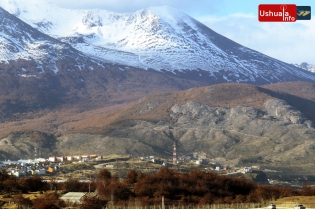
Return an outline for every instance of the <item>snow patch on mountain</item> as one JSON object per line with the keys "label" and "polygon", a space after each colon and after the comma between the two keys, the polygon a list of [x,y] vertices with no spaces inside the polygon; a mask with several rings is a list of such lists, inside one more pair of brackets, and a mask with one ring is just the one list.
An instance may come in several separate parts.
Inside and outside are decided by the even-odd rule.
{"label": "snow patch on mountain", "polygon": [[298,67],[305,70],[309,71],[313,73],[315,73],[315,65],[313,64],[309,64],[305,62],[304,62],[300,64],[294,64],[294,66]]}
{"label": "snow patch on mountain", "polygon": [[[10,63],[9,61],[22,59],[23,60],[35,60],[38,66],[38,74],[42,74],[44,70],[43,65],[47,67],[57,73],[58,69],[56,65],[57,61],[67,58],[77,59],[79,57],[78,62],[82,64],[88,60],[88,57],[84,57],[85,55],[78,51],[77,51],[68,44],[60,41],[49,36],[41,32],[15,17],[0,7],[0,62]],[[13,10],[17,14],[21,14],[21,10]]]}

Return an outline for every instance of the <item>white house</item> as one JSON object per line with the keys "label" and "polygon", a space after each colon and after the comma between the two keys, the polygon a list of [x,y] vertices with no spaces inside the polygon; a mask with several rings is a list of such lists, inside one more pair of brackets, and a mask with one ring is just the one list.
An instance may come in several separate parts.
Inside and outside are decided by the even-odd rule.
{"label": "white house", "polygon": [[76,160],[82,160],[82,156],[80,155],[76,155],[72,157]]}
{"label": "white house", "polygon": [[50,156],[48,160],[51,162],[56,162],[56,156]]}
{"label": "white house", "polygon": [[203,164],[203,160],[202,159],[198,159],[198,161],[197,159],[195,163],[199,165],[202,164]]}
{"label": "white house", "polygon": [[73,161],[73,156],[66,156],[66,160],[69,161]]}
{"label": "white house", "polygon": [[12,172],[9,174],[16,176],[16,177],[20,177],[22,174],[23,173],[19,170],[15,169],[10,171]]}
{"label": "white house", "polygon": [[252,173],[252,168],[250,167],[245,167],[244,169],[244,173]]}
{"label": "white house", "polygon": [[46,174],[46,170],[45,169],[41,169],[39,170],[35,170],[35,174],[42,175]]}
{"label": "white house", "polygon": [[61,162],[65,161],[65,157],[63,156],[57,156],[56,159],[56,161],[60,161]]}
{"label": "white house", "polygon": [[60,198],[66,202],[70,202],[74,204],[80,204],[85,196],[86,194],[87,193],[79,192],[69,192],[65,194]]}

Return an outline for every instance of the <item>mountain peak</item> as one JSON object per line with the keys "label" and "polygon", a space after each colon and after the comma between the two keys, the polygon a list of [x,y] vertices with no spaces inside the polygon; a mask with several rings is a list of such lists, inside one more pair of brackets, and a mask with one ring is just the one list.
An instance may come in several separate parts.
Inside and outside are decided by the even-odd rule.
{"label": "mountain peak", "polygon": [[189,17],[187,14],[176,8],[166,5],[162,6],[152,7],[150,7],[139,11],[147,11],[152,13],[161,18],[176,20],[180,20],[184,17],[185,18]]}
{"label": "mountain peak", "polygon": [[298,67],[305,70],[309,71],[313,73],[315,73],[315,65],[313,64],[308,64],[307,62],[303,62],[300,64],[294,64],[294,66]]}
{"label": "mountain peak", "polygon": [[[176,31],[180,31],[184,29],[184,27],[188,25],[193,28],[196,28],[196,20],[195,20],[191,17],[185,13],[173,7],[165,5],[165,6],[154,7],[150,7],[136,12],[136,14],[140,14],[145,15],[141,18],[147,21],[151,21],[151,22],[157,19],[162,22],[163,22],[163,24],[169,28],[173,29]],[[151,16],[151,18],[149,17],[147,16]]]}

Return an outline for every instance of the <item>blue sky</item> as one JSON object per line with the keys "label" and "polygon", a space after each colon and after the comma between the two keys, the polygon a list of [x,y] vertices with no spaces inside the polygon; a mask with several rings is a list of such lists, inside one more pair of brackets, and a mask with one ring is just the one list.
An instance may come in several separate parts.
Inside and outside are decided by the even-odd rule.
{"label": "blue sky", "polygon": [[[288,63],[296,63],[307,62],[315,65],[315,0],[298,0],[294,1],[288,0],[285,1],[281,0],[274,1],[258,0],[50,0],[59,6],[67,8],[82,9],[103,9],[118,12],[131,12],[152,6],[159,6],[168,5],[179,9],[203,23],[213,30],[245,46],[263,53],[267,55]],[[263,23],[258,21],[258,4],[271,4],[295,4],[299,6],[311,6],[313,11],[312,20],[298,21],[294,23]]]}

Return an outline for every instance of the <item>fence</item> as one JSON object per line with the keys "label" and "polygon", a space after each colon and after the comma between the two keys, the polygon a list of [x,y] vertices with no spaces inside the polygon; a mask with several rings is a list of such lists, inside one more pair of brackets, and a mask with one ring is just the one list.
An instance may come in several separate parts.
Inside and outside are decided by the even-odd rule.
{"label": "fence", "polygon": [[[165,205],[163,208],[161,205],[141,206],[109,206],[108,209],[257,209],[262,208],[267,209],[268,204],[258,203],[234,203],[232,204],[213,204],[196,206],[188,205]],[[293,209],[296,204],[301,204],[298,202],[287,202],[283,203],[277,203],[276,205],[277,209]],[[313,203],[307,203],[303,204],[306,208],[307,209],[315,209],[315,202]]]}
{"label": "fence", "polygon": [[[262,208],[267,209],[267,205],[262,203],[235,203],[233,204],[213,204],[196,206],[190,205],[165,205],[163,208],[162,205],[140,206],[129,205],[121,206],[115,206],[115,205],[104,207],[104,209],[260,209]],[[294,206],[300,203],[294,202],[287,202],[283,203],[277,203],[276,205],[277,209],[293,209]],[[303,204],[306,208],[307,209],[315,209],[315,203],[305,203],[307,204]],[[77,209],[80,207],[65,207],[68,209]],[[7,207],[10,208],[10,209],[13,207]]]}
{"label": "fence", "polygon": [[261,203],[236,203],[232,204],[213,204],[196,206],[190,205],[165,205],[163,208],[161,205],[141,206],[114,206],[108,206],[108,209],[244,209],[257,208],[261,208],[265,207],[266,209],[266,205]]}

